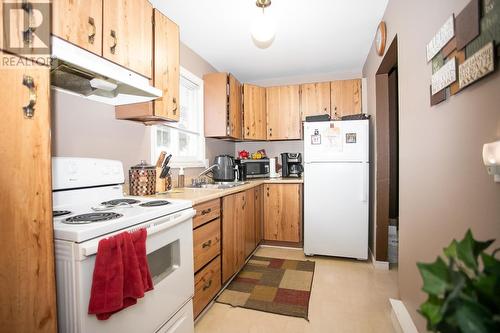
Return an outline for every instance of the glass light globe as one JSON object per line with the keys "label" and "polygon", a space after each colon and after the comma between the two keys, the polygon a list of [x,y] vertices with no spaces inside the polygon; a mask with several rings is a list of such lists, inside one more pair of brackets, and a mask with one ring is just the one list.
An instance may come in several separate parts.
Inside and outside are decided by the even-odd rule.
{"label": "glass light globe", "polygon": [[254,44],[258,47],[263,49],[269,47],[273,43],[275,36],[276,32],[276,28],[274,23],[270,17],[262,13],[257,18],[254,22],[251,29],[251,33]]}

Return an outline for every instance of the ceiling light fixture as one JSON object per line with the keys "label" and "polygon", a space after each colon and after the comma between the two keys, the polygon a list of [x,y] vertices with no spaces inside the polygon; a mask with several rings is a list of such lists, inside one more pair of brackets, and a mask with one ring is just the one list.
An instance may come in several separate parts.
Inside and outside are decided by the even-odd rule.
{"label": "ceiling light fixture", "polygon": [[260,13],[256,20],[253,24],[251,31],[252,39],[255,45],[260,48],[264,49],[269,47],[273,42],[275,38],[276,30],[274,23],[269,16],[265,16],[265,9],[271,5],[271,0],[256,0],[256,6],[263,9],[261,15]]}

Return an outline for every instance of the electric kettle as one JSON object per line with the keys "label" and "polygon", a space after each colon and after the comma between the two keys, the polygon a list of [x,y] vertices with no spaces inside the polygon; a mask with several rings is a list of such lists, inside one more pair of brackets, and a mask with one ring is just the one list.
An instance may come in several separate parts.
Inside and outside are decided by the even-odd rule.
{"label": "electric kettle", "polygon": [[235,175],[236,169],[234,157],[229,155],[217,155],[214,160],[214,165],[217,165],[213,170],[213,180],[218,181],[231,182],[235,180]]}

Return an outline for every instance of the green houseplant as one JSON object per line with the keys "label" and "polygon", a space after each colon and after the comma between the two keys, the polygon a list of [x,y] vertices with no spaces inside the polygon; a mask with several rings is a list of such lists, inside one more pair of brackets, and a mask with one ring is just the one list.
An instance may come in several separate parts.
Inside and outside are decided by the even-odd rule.
{"label": "green houseplant", "polygon": [[468,230],[463,240],[459,241],[453,240],[449,246],[444,249],[444,257],[438,257],[434,263],[416,263],[423,280],[423,291],[428,294],[428,299],[420,307],[419,312],[427,319],[427,330],[444,333],[453,332],[473,333],[500,332],[500,262],[495,256],[500,249],[496,249],[491,255],[484,252],[495,240],[490,240],[482,242],[474,239],[471,231]]}

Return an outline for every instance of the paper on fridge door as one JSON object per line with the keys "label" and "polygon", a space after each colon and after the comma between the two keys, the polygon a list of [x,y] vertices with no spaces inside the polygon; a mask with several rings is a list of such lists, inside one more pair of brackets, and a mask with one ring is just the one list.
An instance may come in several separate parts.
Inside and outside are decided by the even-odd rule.
{"label": "paper on fridge door", "polygon": [[338,152],[342,152],[343,150],[342,130],[338,127],[333,127],[331,126],[326,128],[324,135],[326,138],[326,142],[324,143],[328,146],[327,148],[333,151]]}

